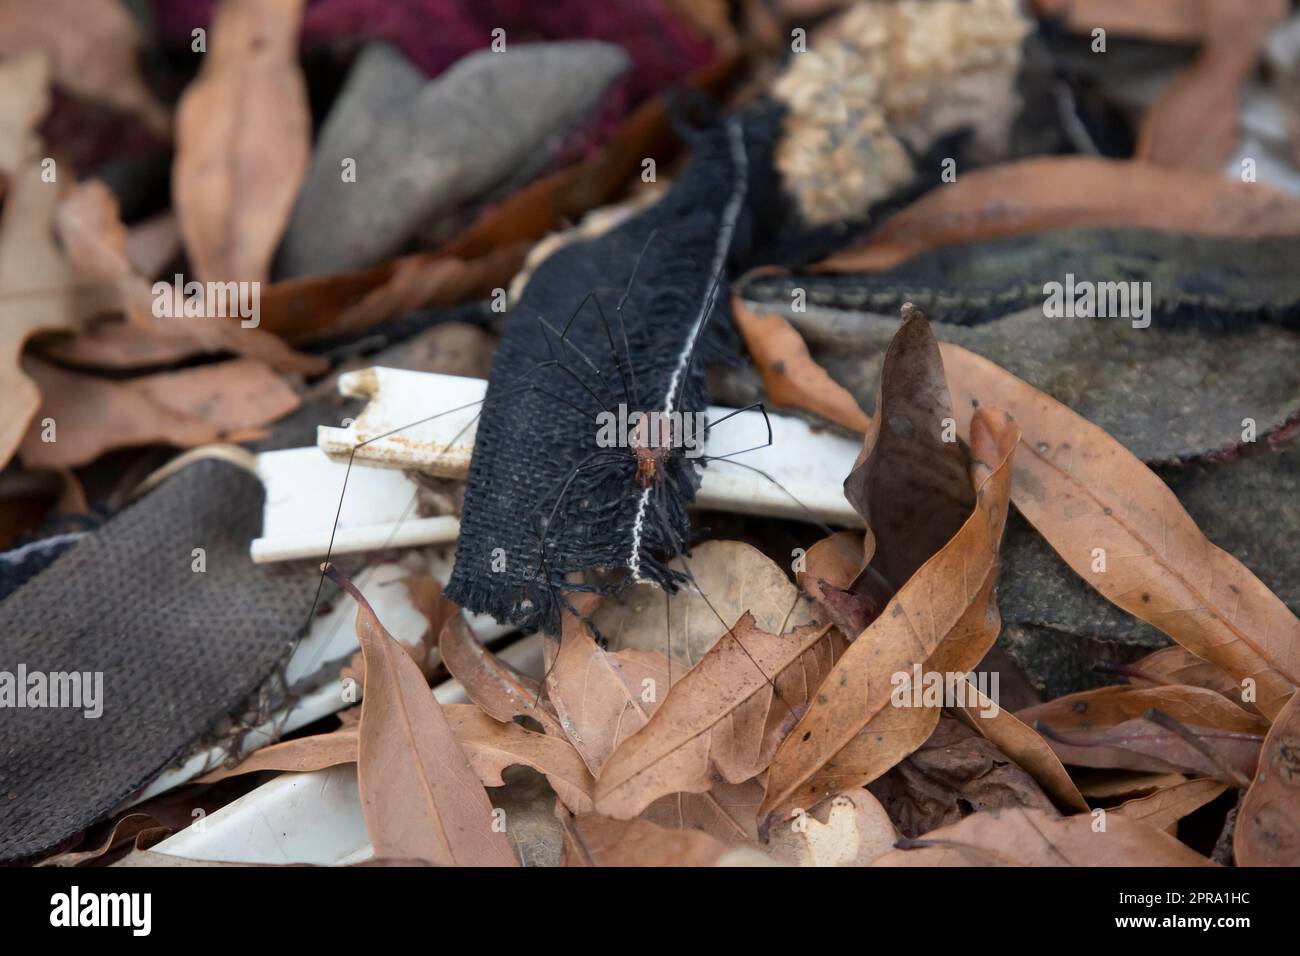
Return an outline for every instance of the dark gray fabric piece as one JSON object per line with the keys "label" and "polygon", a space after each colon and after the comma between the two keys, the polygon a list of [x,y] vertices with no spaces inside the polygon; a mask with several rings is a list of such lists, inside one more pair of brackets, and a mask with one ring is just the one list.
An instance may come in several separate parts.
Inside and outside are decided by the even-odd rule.
{"label": "dark gray fabric piece", "polygon": [[[248,556],[248,542],[260,532],[264,492],[258,478],[228,463],[210,460],[188,466],[71,548],[48,568],[0,604],[0,672],[102,672],[102,716],[89,719],[80,708],[0,707],[0,863],[15,863],[48,853],[109,814],[248,698],[284,658],[307,620],[318,581],[303,564],[256,566]],[[193,548],[205,549],[206,572],[193,571]]]}

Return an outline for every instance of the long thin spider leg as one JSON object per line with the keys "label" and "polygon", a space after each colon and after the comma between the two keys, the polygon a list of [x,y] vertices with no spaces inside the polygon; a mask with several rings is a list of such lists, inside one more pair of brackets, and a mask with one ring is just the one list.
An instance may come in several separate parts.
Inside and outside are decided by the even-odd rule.
{"label": "long thin spider leg", "polygon": [[766,472],[754,466],[741,462],[735,461],[728,457],[716,456],[703,456],[694,460],[700,462],[719,462],[747,469],[765,478],[779,489],[807,514],[809,522],[817,526],[828,536],[836,532],[826,524],[808,507],[782,484]]}
{"label": "long thin spider leg", "polygon": [[571,369],[558,360],[551,360],[534,365],[532,370],[555,367],[563,371],[571,377],[579,386],[583,388],[602,409],[610,414],[614,414],[600,397]]}
{"label": "long thin spider leg", "polygon": [[539,499],[538,507],[525,519],[538,537],[539,563],[529,581],[536,581],[540,572],[553,601],[559,601],[552,582],[549,563],[547,559],[547,536],[561,505],[578,473],[594,465],[602,465],[624,456],[614,451],[594,452],[576,465],[562,480],[562,485],[546,522],[539,528],[536,524],[538,513],[550,496],[556,485]]}
{"label": "long thin spider leg", "polygon": [[772,444],[772,431],[771,424],[766,412],[764,403],[759,401],[732,411],[721,417],[706,424],[704,430],[706,432],[713,427],[741,413],[757,408],[763,415],[767,427],[768,439],[766,444],[758,447],[766,447]]}
{"label": "long thin spider leg", "polygon": [[[610,351],[612,357],[623,388],[625,402],[630,408],[636,406],[636,399],[630,390],[627,378],[624,374],[622,363],[617,350],[610,325],[598,298],[593,296],[593,302],[605,331]],[[627,358],[630,365],[630,352]]]}
{"label": "long thin spider leg", "polygon": [[[593,298],[594,293],[588,293],[562,330],[558,330],[542,316],[537,316],[537,321],[543,329],[543,336],[546,330],[557,336],[562,347],[572,351],[586,364],[612,397],[615,393],[602,371],[580,347],[569,341],[567,337],[570,329],[579,312],[588,300]],[[553,352],[552,359],[556,360]]]}
{"label": "long thin spider leg", "polygon": [[[487,395],[482,399],[463,404],[408,423],[357,443],[350,452],[338,501],[323,566],[328,566],[332,558],[339,520],[356,454],[359,449],[373,442],[454,413],[483,404],[487,399]],[[476,415],[466,423],[434,458],[434,463],[450,449],[469,427],[476,423],[480,416]],[[308,627],[314,617],[320,601],[325,575],[323,570],[307,618]],[[512,386],[500,395],[504,397],[538,388],[529,383]],[[392,541],[410,509],[408,509],[394,526],[388,540]],[[521,377],[526,380],[536,369],[531,369]]]}
{"label": "long thin spider leg", "polygon": [[[680,562],[692,586],[718,621],[741,649],[759,673],[772,688],[775,695],[789,708],[793,711],[793,706],[783,696],[773,680],[752,655],[741,640],[735,633],[732,625],[723,618],[700,585],[684,555],[679,553],[675,558]],[[666,516],[660,511],[660,520],[666,522]]]}

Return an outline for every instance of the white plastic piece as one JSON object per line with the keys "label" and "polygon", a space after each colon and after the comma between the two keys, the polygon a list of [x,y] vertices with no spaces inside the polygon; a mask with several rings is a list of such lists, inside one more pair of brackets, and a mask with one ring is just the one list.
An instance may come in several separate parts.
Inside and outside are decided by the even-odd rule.
{"label": "white plastic piece", "polygon": [[[266,452],[257,456],[257,472],[266,490],[262,536],[252,542],[249,553],[256,563],[323,557],[326,553],[343,554],[456,541],[460,522],[453,516],[417,517],[415,511],[417,485],[399,471],[355,467],[347,478],[347,494],[343,494],[347,465],[329,460],[317,447]],[[336,512],[339,526],[334,531]]]}
{"label": "white plastic piece", "polygon": [[[355,763],[308,773],[285,773],[210,814],[155,846],[152,851],[193,859],[266,864],[300,863],[322,865],[345,865],[363,861],[373,856],[360,805]],[[502,659],[523,672],[541,673],[541,636],[535,635],[512,643],[499,654]],[[469,702],[459,682],[447,681],[432,691],[441,704]]]}
{"label": "white plastic piece", "polygon": [[[812,518],[839,526],[860,527],[861,519],[844,498],[841,485],[856,459],[861,443],[830,432],[815,430],[801,419],[768,413],[772,428],[772,444],[766,448],[767,432],[763,414],[756,410],[733,414],[731,409],[709,407],[707,421],[719,423],[708,431],[703,454],[714,457],[735,456],[704,467],[696,507],[806,520]],[[341,376],[340,392],[370,399],[363,413],[347,428],[320,427],[317,445],[332,461],[347,461],[355,448],[354,463],[377,467],[417,470],[442,477],[463,479],[467,476],[479,406],[488,387],[485,380],[376,367]],[[579,414],[564,407],[557,414]],[[598,427],[594,414],[591,425],[594,434]]]}

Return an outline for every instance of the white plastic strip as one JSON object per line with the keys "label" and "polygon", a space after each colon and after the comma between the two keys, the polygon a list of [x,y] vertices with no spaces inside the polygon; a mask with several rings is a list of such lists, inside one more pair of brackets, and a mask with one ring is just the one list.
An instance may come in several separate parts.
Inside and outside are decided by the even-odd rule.
{"label": "white plastic strip", "polygon": [[[371,399],[362,414],[347,428],[320,427],[317,445],[332,460],[345,463],[356,448],[354,463],[377,467],[416,470],[443,477],[464,479],[468,472],[479,405],[487,392],[484,380],[375,367],[341,377],[339,390]],[[860,442],[810,426],[801,419],[768,413],[772,428],[772,445],[705,466],[695,506],[702,508],[807,520],[811,517],[835,526],[859,527],[862,521],[844,498],[841,486],[860,449]],[[763,414],[757,410],[738,413],[709,430],[704,449],[705,456],[725,456],[766,443],[767,430]],[[732,410],[712,406],[706,412],[709,422],[718,422]],[[598,426],[593,414],[591,426],[594,434]]]}

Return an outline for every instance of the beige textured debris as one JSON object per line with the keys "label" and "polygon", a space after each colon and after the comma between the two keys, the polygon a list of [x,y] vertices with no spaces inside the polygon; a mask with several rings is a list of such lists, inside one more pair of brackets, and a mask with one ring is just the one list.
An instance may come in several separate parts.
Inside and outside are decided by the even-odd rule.
{"label": "beige textured debris", "polygon": [[908,182],[914,174],[908,151],[923,152],[941,136],[965,125],[974,125],[974,152],[995,155],[1002,149],[1019,103],[1013,84],[1021,62],[1021,42],[1032,27],[1015,0],[871,0],[855,6],[814,37],[807,52],[796,52],[773,91],[789,108],[783,139],[777,150],[777,164],[787,188],[795,195],[804,218],[814,224],[862,217],[871,205]]}

